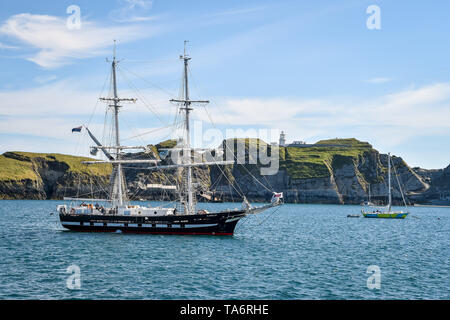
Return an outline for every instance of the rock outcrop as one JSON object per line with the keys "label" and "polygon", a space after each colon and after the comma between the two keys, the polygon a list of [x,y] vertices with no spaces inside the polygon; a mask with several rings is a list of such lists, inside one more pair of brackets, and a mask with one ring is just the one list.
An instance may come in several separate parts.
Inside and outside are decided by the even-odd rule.
{"label": "rock outcrop", "polygon": [[437,205],[450,205],[450,165],[445,168],[437,170],[428,170],[420,168],[413,168],[413,170],[417,175],[421,177],[423,181],[429,185],[429,188],[424,192],[411,194],[410,197],[413,201],[420,203],[427,203]]}
{"label": "rock outcrop", "polygon": [[[21,152],[7,152],[0,156],[0,199],[60,199],[66,196],[72,196],[76,195],[90,197],[99,193],[107,184],[111,170],[110,165],[97,165],[89,166],[82,164],[82,161],[92,160],[88,158],[56,154],[45,154]],[[94,181],[98,183],[90,183]]]}

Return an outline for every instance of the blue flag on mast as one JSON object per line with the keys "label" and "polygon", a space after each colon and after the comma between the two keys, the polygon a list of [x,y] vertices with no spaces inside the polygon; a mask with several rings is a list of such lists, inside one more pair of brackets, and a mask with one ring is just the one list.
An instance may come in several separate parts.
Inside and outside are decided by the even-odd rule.
{"label": "blue flag on mast", "polygon": [[82,126],[80,126],[72,129],[72,133],[75,132],[81,132]]}

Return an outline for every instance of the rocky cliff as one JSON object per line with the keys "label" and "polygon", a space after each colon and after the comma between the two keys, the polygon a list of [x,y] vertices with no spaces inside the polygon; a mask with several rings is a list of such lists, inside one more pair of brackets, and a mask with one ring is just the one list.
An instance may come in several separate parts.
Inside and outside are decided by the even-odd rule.
{"label": "rocky cliff", "polygon": [[[109,165],[97,165],[88,166],[81,163],[82,161],[91,160],[88,158],[71,156],[59,154],[47,154],[20,152],[7,152],[0,156],[0,199],[59,199],[65,196],[74,196],[76,195],[89,197],[99,193],[99,189],[107,184],[111,170]],[[90,186],[97,185],[95,189]],[[94,184],[90,182],[97,182]]]}
{"label": "rocky cliff", "polygon": [[[370,192],[372,202],[385,202],[387,192],[387,154],[381,154],[368,143],[352,139],[325,140],[308,147],[281,147],[279,151],[279,170],[273,175],[260,175],[263,166],[257,158],[257,164],[248,164],[250,154],[248,140],[241,139],[244,143],[244,152],[246,164],[194,169],[194,181],[200,193],[214,190],[222,194],[225,200],[241,200],[240,194],[245,194],[250,201],[266,201],[270,199],[272,190],[284,193],[286,202],[301,203],[325,203],[358,204],[367,200]],[[42,154],[19,152],[7,152],[0,156],[0,199],[57,199],[66,196],[105,197],[111,169],[110,165],[95,165],[87,166],[81,163],[89,158],[78,157],[56,154]],[[394,166],[392,180],[394,202],[400,203],[402,199],[398,188],[397,177],[410,203],[450,204],[450,166],[440,170],[429,170],[418,168],[410,168],[401,157],[392,156]],[[157,186],[177,185],[176,170],[148,172],[143,164],[126,166],[125,173],[128,191],[132,199],[161,199],[161,195],[167,200],[176,198],[172,189],[162,189]],[[170,158],[160,159],[162,149],[174,146],[175,141],[166,141],[155,146],[149,146],[151,151],[145,154],[127,154],[128,158],[148,158],[162,160],[162,164],[171,164]],[[259,141],[263,152],[271,154],[271,146]],[[238,140],[225,140],[224,145],[228,148]]]}
{"label": "rocky cliff", "polygon": [[[284,193],[286,202],[301,203],[324,203],[357,204],[367,201],[370,192],[372,202],[382,203],[386,201],[387,193],[387,174],[388,158],[387,154],[381,154],[368,143],[359,141],[355,139],[321,140],[313,146],[303,147],[281,147],[279,157],[280,161],[278,173],[274,175],[262,176],[258,165],[233,166],[229,168],[233,183],[223,179],[221,184],[217,188],[225,194],[227,198],[238,197],[239,190],[247,194],[249,199],[263,201],[267,201],[271,196],[269,189]],[[399,204],[402,200],[397,179],[410,202],[430,203],[435,194],[430,191],[435,189],[431,186],[439,185],[440,190],[448,190],[448,176],[436,174],[428,179],[408,166],[400,157],[393,156],[392,161],[396,171],[392,171],[393,201]],[[217,179],[222,173],[212,167],[212,176]],[[262,184],[253,179],[252,175],[258,179]]]}
{"label": "rocky cliff", "polygon": [[419,193],[414,193],[409,196],[412,201],[420,203],[427,203],[437,205],[450,205],[450,165],[445,168],[437,170],[428,170],[420,168],[413,168],[414,172],[421,177],[424,182],[430,186],[425,192]]}

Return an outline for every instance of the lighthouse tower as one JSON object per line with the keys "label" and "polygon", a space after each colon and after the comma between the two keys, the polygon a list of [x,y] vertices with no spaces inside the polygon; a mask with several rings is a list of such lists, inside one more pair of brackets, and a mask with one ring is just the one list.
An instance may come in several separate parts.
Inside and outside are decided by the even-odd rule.
{"label": "lighthouse tower", "polygon": [[286,144],[285,134],[283,130],[280,135],[279,144],[280,147],[284,147]]}

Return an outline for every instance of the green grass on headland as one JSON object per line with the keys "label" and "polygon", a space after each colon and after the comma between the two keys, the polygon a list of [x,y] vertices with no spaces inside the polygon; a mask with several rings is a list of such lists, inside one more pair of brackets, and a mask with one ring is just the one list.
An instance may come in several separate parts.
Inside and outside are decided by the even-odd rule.
{"label": "green grass on headland", "polygon": [[39,178],[36,172],[39,165],[39,161],[44,161],[50,164],[62,164],[63,167],[66,167],[68,172],[76,174],[88,175],[105,176],[109,175],[112,169],[109,164],[101,164],[87,165],[82,163],[82,161],[89,161],[94,159],[86,157],[80,157],[53,153],[49,154],[45,153],[15,152],[7,152],[0,156],[0,180],[23,180],[27,179],[34,180],[38,180]]}
{"label": "green grass on headland", "polygon": [[0,181],[11,180],[27,180],[27,179],[35,181],[39,179],[32,167],[32,162],[27,162],[21,161],[6,157],[4,155],[0,155]]}
{"label": "green grass on headland", "polygon": [[321,140],[314,145],[309,147],[283,147],[283,152],[280,151],[280,168],[286,169],[289,175],[294,179],[321,178],[330,177],[332,169],[338,169],[346,164],[350,164],[358,160],[358,157],[362,156],[365,152],[373,150],[371,145],[366,142],[362,142],[353,138],[348,139],[339,139]]}
{"label": "green grass on headland", "polygon": [[171,139],[163,141],[156,145],[157,150],[163,149],[167,149],[174,148],[176,146],[177,142],[175,139]]}
{"label": "green grass on headland", "polygon": [[[280,147],[279,151],[280,169],[285,169],[292,179],[325,178],[330,176],[333,170],[338,169],[347,164],[357,163],[359,157],[363,156],[365,152],[376,152],[369,143],[360,141],[353,138],[347,139],[338,139],[322,140],[311,146],[289,147]],[[244,143],[244,148],[247,153],[249,149],[250,142],[259,150],[259,144],[269,148],[266,142],[259,139],[239,138],[225,140],[231,147],[234,142],[234,149],[236,154],[237,143]],[[246,165],[247,168],[252,168],[252,165]]]}

